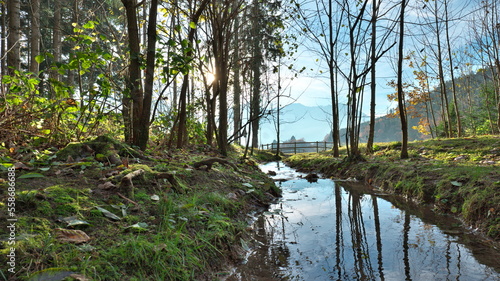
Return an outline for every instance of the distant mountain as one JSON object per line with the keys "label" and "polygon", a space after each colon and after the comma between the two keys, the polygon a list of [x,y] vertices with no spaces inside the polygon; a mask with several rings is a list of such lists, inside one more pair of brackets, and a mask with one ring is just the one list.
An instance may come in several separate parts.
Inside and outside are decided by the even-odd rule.
{"label": "distant mountain", "polygon": [[[375,123],[374,142],[386,142],[401,141],[402,139],[401,126],[400,119],[397,117],[382,116],[375,119]],[[410,118],[408,121],[408,135],[409,141],[429,139],[431,135],[425,135],[420,133],[415,129],[411,128],[414,126],[418,126],[419,118]],[[360,143],[366,143],[368,139],[369,131],[369,122],[362,122],[360,128]],[[341,139],[341,143],[345,145],[346,137],[346,129],[344,128],[340,130]],[[332,136],[330,132],[326,139],[328,141],[332,141]]]}
{"label": "distant mountain", "polygon": [[[494,73],[486,68],[475,72],[468,73],[456,78],[457,92],[456,92],[458,107],[460,111],[463,130],[469,134],[480,134],[491,133],[491,123],[497,120],[498,109],[496,108],[497,102],[495,94],[495,84],[491,82]],[[309,107],[301,104],[291,104],[281,111],[281,140],[288,140],[293,137],[307,141],[332,141],[331,130],[331,105]],[[430,95],[432,102],[427,105],[430,110],[426,112],[427,107],[423,104],[414,105],[420,114],[435,119],[427,120],[432,124],[437,124],[437,128],[433,126],[433,133],[437,136],[445,136],[441,100],[441,90],[437,87],[431,90]],[[381,142],[402,141],[400,118],[392,118],[388,116],[376,118],[375,131],[375,142]],[[272,143],[276,138],[275,121],[271,117],[261,122],[260,144]],[[419,118],[409,118],[408,126],[409,141],[427,139],[431,136],[422,134],[412,127],[418,126]],[[456,119],[454,108],[451,82],[447,81],[445,85],[449,104],[452,126],[455,127]],[[360,129],[360,140],[363,144],[368,138],[369,127],[368,116],[364,114]],[[344,105],[339,114],[341,119],[340,123],[341,131],[341,142],[345,144],[346,124],[346,109]]]}
{"label": "distant mountain", "polygon": [[[330,105],[312,107],[297,103],[286,106],[280,113],[281,127],[280,140],[287,140],[294,136],[297,140],[302,138],[306,141],[323,141],[325,137],[331,132],[331,114],[332,110]],[[267,144],[277,140],[276,129],[276,116],[269,116],[261,121],[260,140],[260,144]]]}
{"label": "distant mountain", "polygon": [[[298,103],[294,103],[282,109],[280,118],[281,120],[281,130],[280,137],[281,141],[288,140],[294,137],[308,142],[317,141],[332,141],[331,130],[331,105],[310,107]],[[376,118],[375,129],[375,142],[388,142],[401,140],[401,127],[399,119],[384,116]],[[277,139],[276,132],[276,123],[275,116],[269,116],[261,121],[260,140],[260,144],[267,144],[271,143]],[[411,128],[418,125],[419,118],[409,119],[409,141],[416,140],[430,138]],[[341,127],[341,142],[345,143],[346,126],[345,113],[345,108],[340,109]],[[360,138],[361,142],[366,142],[368,138],[369,126],[369,122],[362,122],[360,130]],[[368,120],[367,115],[363,120]]]}

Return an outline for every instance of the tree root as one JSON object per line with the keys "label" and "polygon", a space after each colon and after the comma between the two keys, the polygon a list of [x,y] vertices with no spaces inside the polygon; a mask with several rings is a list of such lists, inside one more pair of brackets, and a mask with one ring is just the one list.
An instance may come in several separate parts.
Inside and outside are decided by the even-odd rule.
{"label": "tree root", "polygon": [[129,196],[129,197],[133,198],[134,196],[134,188],[133,184],[132,179],[141,175],[144,174],[145,171],[143,169],[139,169],[130,173],[123,177],[120,183],[120,189],[122,190],[126,190]]}
{"label": "tree root", "polygon": [[206,166],[206,170],[209,171],[214,163],[218,163],[224,165],[231,166],[235,171],[239,171],[238,167],[234,164],[225,159],[214,157],[215,158],[211,158],[205,159],[201,161],[193,163],[192,166],[196,169],[201,169],[201,167]]}

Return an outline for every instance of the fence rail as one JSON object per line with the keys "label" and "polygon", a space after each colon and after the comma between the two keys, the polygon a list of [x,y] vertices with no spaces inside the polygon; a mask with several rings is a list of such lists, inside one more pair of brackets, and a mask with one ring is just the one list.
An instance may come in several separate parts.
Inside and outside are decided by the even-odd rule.
{"label": "fence rail", "polygon": [[[280,152],[285,153],[292,153],[297,154],[295,153],[312,152],[318,152],[327,150],[332,149],[334,142],[321,142],[317,141],[315,142],[296,142],[280,143],[279,148]],[[265,144],[261,145],[261,150],[270,150],[275,152],[279,146],[276,142],[271,144]]]}

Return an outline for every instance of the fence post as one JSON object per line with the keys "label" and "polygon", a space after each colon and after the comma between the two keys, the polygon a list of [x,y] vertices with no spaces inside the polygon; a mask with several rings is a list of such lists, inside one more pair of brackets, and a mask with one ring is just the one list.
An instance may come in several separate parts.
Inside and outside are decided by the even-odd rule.
{"label": "fence post", "polygon": [[294,142],[294,154],[298,153],[296,151],[297,146],[297,142]]}

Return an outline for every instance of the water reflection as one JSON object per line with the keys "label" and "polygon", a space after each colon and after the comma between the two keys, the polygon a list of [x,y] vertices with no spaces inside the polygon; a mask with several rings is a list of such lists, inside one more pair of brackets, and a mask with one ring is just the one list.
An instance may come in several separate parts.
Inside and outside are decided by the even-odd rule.
{"label": "water reflection", "polygon": [[[463,243],[463,236],[446,234],[435,225],[443,223],[419,219],[416,215],[420,210],[412,209],[400,210],[391,203],[377,196],[364,194],[363,190],[351,185],[337,185],[331,180],[319,179],[317,183],[310,183],[293,175],[293,170],[281,167],[277,172],[276,179],[292,179],[287,181],[279,181],[284,192],[281,201],[274,205],[255,222],[255,245],[245,264],[238,268],[228,280],[411,280],[500,280],[499,267],[500,255],[495,250],[482,248],[487,253],[479,263],[477,255],[473,255],[469,245]],[[262,167],[266,173],[266,168],[277,170],[275,166]]]}

